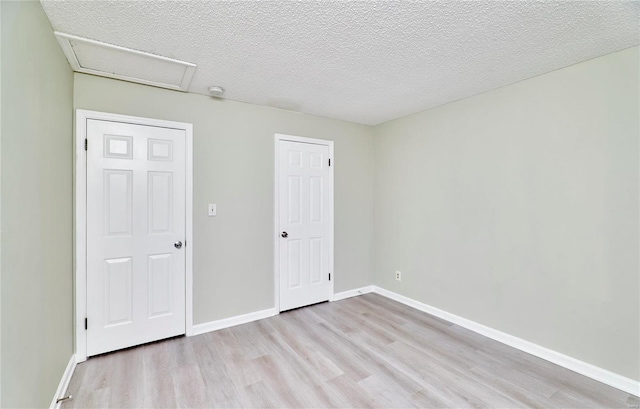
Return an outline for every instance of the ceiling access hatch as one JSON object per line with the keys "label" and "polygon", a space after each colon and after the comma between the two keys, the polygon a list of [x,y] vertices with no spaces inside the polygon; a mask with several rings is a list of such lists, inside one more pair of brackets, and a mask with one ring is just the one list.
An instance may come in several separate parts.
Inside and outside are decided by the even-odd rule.
{"label": "ceiling access hatch", "polygon": [[161,56],[63,33],[55,32],[56,37],[71,66],[74,71],[159,87],[182,91],[187,91],[197,64],[190,63]]}

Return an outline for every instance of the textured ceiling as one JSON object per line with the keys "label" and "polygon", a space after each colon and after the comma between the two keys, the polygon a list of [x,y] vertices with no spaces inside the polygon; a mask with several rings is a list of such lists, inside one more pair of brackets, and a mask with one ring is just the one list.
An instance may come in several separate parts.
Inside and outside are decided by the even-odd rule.
{"label": "textured ceiling", "polygon": [[47,1],[41,1],[54,30],[198,64],[189,91],[208,95],[209,85],[222,85],[226,90],[225,98],[373,125],[639,44],[640,2],[491,2],[487,1],[459,2],[354,1],[340,2],[246,1],[242,2],[78,1]]}

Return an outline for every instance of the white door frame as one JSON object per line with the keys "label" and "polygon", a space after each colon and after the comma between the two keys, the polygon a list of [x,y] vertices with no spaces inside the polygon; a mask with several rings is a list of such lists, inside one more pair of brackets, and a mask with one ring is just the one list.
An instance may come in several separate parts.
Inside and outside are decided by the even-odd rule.
{"label": "white door frame", "polygon": [[193,239],[193,161],[193,128],[192,124],[108,113],[77,109],[75,125],[75,225],[75,325],[75,354],[76,362],[84,362],[87,358],[87,336],[85,328],[85,322],[87,307],[86,269],[87,263],[87,225],[86,221],[87,213],[87,157],[85,149],[85,140],[87,136],[87,120],[91,119],[184,130],[186,137],[186,231],[185,241],[186,261],[185,330],[187,336],[193,335]]}
{"label": "white door frame", "polygon": [[279,180],[279,141],[286,141],[304,143],[327,146],[329,149],[329,158],[331,162],[329,169],[329,182],[330,186],[329,201],[329,231],[330,235],[329,240],[329,272],[331,275],[329,301],[333,301],[335,276],[334,271],[334,165],[334,142],[330,140],[318,139],[282,134],[275,134],[275,139],[274,192],[274,303],[276,311],[280,313],[280,266],[279,253],[280,249],[279,200],[280,183]]}

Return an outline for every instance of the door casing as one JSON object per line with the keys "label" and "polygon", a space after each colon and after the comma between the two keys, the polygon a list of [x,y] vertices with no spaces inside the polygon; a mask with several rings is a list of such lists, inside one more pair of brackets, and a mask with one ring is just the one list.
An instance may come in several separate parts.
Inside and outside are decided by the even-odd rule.
{"label": "door casing", "polygon": [[331,275],[329,301],[333,301],[335,292],[334,251],[334,169],[335,165],[334,160],[334,142],[330,140],[303,137],[283,134],[275,134],[274,139],[275,139],[274,148],[275,153],[274,172],[274,230],[273,234],[274,240],[274,304],[276,311],[280,312],[280,242],[279,197],[280,188],[279,177],[279,164],[280,154],[279,145],[280,141],[286,141],[319,145],[328,146],[331,163],[329,170],[329,181],[330,185],[329,194],[329,272]]}
{"label": "door casing", "polygon": [[185,255],[186,259],[185,274],[185,303],[185,322],[186,326],[185,331],[187,336],[193,335],[193,162],[193,128],[192,124],[93,111],[77,109],[75,121],[75,178],[74,182],[75,194],[75,213],[74,217],[75,227],[75,274],[74,278],[75,302],[74,326],[75,332],[75,362],[84,362],[87,358],[87,338],[85,328],[85,320],[87,312],[87,289],[86,285],[87,263],[87,191],[86,187],[87,179],[87,157],[85,149],[85,140],[87,136],[87,120],[91,119],[184,130],[186,138],[186,216]]}

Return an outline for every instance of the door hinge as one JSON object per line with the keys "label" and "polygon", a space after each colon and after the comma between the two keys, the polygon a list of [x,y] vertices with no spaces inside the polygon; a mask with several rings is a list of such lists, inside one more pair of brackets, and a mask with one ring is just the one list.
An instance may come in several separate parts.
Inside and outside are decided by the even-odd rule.
{"label": "door hinge", "polygon": [[85,151],[89,150],[88,149],[88,139],[85,139],[84,144]]}
{"label": "door hinge", "polygon": [[328,164],[330,168],[331,165],[331,160],[329,157]]}
{"label": "door hinge", "polygon": [[84,322],[85,326],[85,330],[89,329],[88,328],[88,318],[85,318]]}

